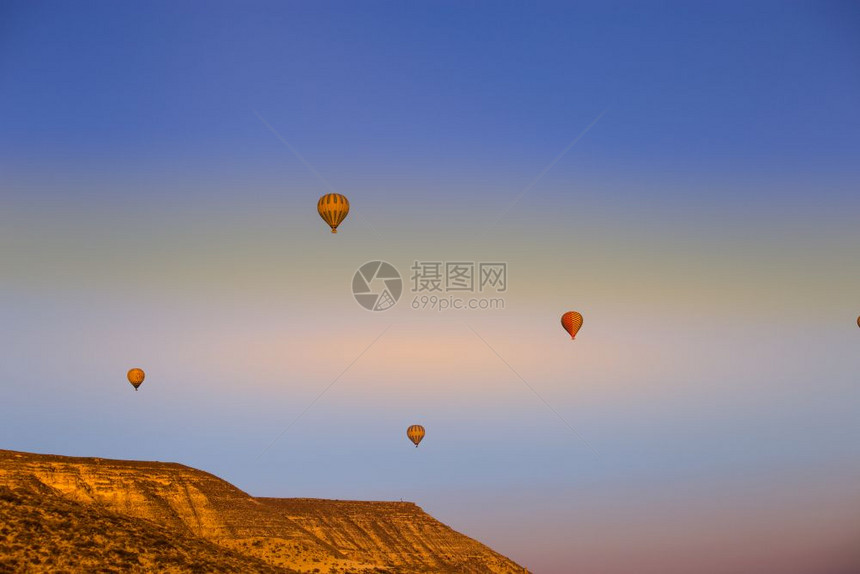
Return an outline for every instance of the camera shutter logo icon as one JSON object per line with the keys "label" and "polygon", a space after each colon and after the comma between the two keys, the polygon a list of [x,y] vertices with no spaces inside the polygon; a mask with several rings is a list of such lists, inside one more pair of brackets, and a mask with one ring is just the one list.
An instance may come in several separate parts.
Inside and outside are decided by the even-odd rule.
{"label": "camera shutter logo icon", "polygon": [[370,311],[384,311],[394,306],[401,296],[403,287],[401,276],[395,267],[389,263],[382,261],[371,261],[361,266],[356,272],[353,278],[352,287],[353,294],[356,300],[361,306]]}

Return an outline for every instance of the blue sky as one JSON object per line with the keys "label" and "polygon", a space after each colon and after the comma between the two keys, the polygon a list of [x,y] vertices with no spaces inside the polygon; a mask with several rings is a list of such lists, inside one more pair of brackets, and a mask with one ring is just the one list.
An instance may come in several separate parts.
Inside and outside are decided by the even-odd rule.
{"label": "blue sky", "polygon": [[845,174],[858,151],[857,13],[846,3],[598,4],[574,6],[511,4],[498,7],[477,3],[462,8],[455,3],[408,7],[382,3],[363,6],[325,3],[253,5],[156,3],[135,7],[99,2],[88,4],[6,4],[2,64],[3,152],[26,165],[44,158],[74,165],[109,158],[112,163],[165,168],[190,162],[220,170],[253,166],[264,155],[281,152],[260,136],[254,108],[335,177],[339,169],[377,174],[399,168],[429,172],[445,167],[469,171],[502,164],[535,173],[601,111],[609,111],[582,154],[595,166],[616,171],[725,172]]}

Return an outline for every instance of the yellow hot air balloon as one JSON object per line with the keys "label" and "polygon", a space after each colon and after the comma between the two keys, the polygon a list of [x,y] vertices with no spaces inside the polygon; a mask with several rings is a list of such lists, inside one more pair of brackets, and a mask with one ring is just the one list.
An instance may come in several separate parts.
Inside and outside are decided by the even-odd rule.
{"label": "yellow hot air balloon", "polygon": [[145,378],[145,374],[143,370],[139,368],[133,368],[127,372],[127,376],[128,380],[134,387],[136,392],[139,386],[141,385]]}
{"label": "yellow hot air balloon", "polygon": [[583,318],[581,314],[575,311],[570,311],[563,314],[561,318],[561,323],[564,329],[571,335],[571,339],[575,339],[576,335],[580,329],[583,323]]}
{"label": "yellow hot air balloon", "polygon": [[419,444],[425,436],[425,429],[420,425],[411,425],[407,430],[407,436],[411,442],[413,442],[417,448]]}
{"label": "yellow hot air balloon", "polygon": [[349,201],[345,196],[335,193],[330,193],[322,196],[318,202],[318,212],[321,217],[331,228],[332,233],[337,233],[337,227],[346,217],[349,212]]}

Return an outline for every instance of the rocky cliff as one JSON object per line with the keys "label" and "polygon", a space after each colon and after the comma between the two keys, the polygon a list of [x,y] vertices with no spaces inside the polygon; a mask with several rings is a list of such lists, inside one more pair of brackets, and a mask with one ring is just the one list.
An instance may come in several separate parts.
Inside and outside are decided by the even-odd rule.
{"label": "rocky cliff", "polygon": [[187,573],[238,572],[250,574],[282,574],[295,571],[275,567],[261,560],[234,552],[200,538],[184,535],[145,520],[125,517],[97,505],[86,505],[64,498],[48,488],[0,486],[0,573],[48,573],[93,572],[108,573],[131,572]]}
{"label": "rocky cliff", "polygon": [[[77,526],[71,531],[61,531],[62,520],[53,524],[50,537],[73,540],[76,532],[89,532],[95,525],[83,529],[82,524],[94,521],[119,532],[136,531],[144,538],[166,533],[173,562],[154,555],[136,542],[123,551],[139,557],[130,564],[141,571],[148,571],[153,560],[162,559],[164,571],[195,571],[193,555],[210,566],[197,571],[263,572],[268,571],[323,573],[387,572],[393,574],[419,573],[509,574],[525,572],[522,567],[432,518],[412,503],[255,498],[211,474],[174,463],[126,461],[41,455],[0,450],[0,494],[18,502],[6,506],[8,524],[17,523],[20,527],[0,528],[0,557],[6,554],[14,539],[16,552],[27,551],[21,541],[23,525],[39,522],[33,516],[60,512],[61,516],[72,515]],[[31,563],[20,571],[39,571],[38,565]],[[75,547],[68,540],[59,547]]]}

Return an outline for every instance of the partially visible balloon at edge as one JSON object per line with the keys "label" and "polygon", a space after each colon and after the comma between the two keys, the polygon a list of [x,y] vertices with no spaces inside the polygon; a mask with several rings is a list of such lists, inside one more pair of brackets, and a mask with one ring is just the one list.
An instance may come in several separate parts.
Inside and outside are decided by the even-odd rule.
{"label": "partially visible balloon at edge", "polygon": [[575,311],[570,311],[563,314],[561,318],[561,323],[563,327],[570,335],[571,339],[575,339],[576,335],[582,326],[583,322],[583,318],[581,314]]}
{"label": "partially visible balloon at edge", "polygon": [[410,441],[414,443],[417,449],[419,444],[425,436],[425,429],[420,425],[411,425],[407,430],[407,435]]}
{"label": "partially visible balloon at edge", "polygon": [[145,374],[143,370],[139,368],[133,368],[128,371],[127,376],[128,380],[132,385],[137,392],[139,386],[141,385],[145,378]]}

